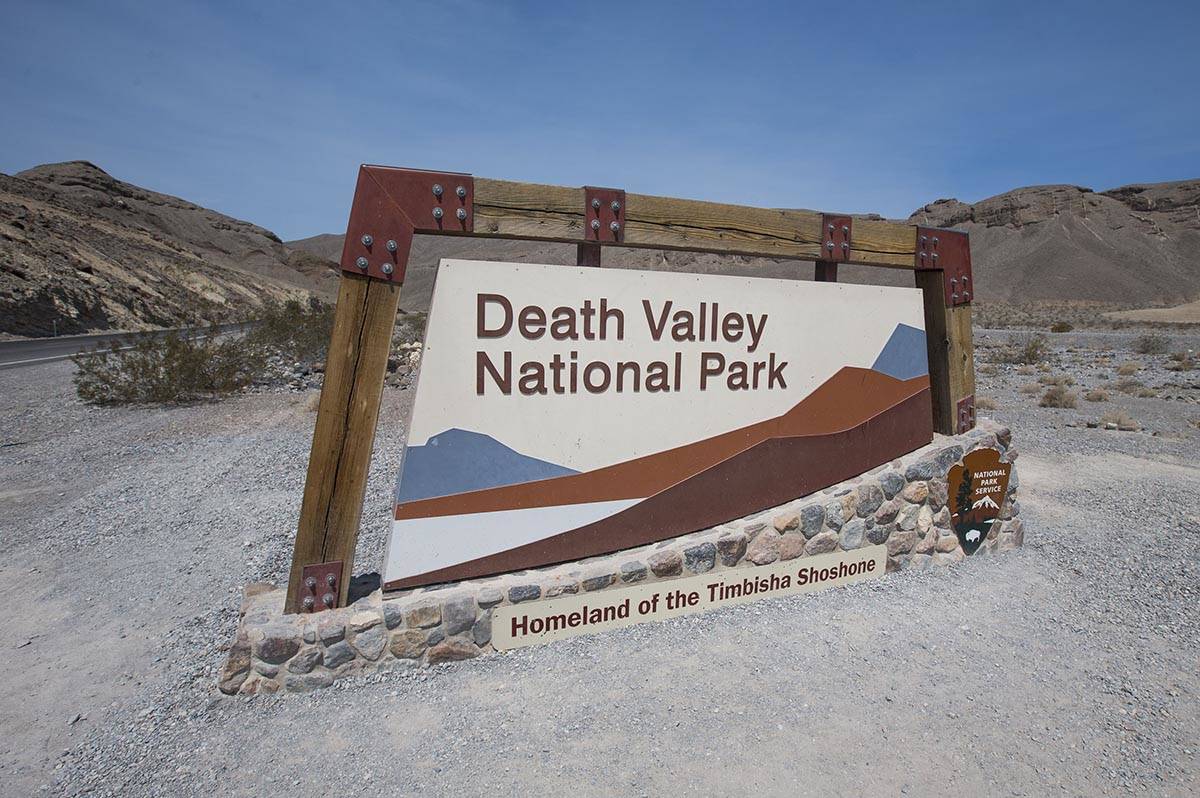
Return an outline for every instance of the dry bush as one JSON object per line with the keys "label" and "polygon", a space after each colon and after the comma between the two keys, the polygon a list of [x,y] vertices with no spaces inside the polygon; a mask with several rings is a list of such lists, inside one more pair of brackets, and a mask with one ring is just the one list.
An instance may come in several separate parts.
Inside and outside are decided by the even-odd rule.
{"label": "dry bush", "polygon": [[1141,354],[1162,354],[1168,351],[1169,341],[1165,336],[1156,334],[1148,334],[1139,337],[1134,342],[1133,347],[1135,351]]}
{"label": "dry bush", "polygon": [[1105,402],[1109,400],[1109,395],[1107,391],[1100,389],[1094,389],[1088,391],[1084,396],[1085,400],[1091,402]]}
{"label": "dry bush", "polygon": [[1023,394],[1030,395],[1037,394],[1042,390],[1042,386],[1038,383],[1030,383],[1024,385],[1019,388],[1019,392]]}
{"label": "dry bush", "polygon": [[1148,387],[1142,387],[1136,391],[1135,395],[1139,398],[1154,398],[1157,396],[1157,392],[1153,389]]}
{"label": "dry bush", "polygon": [[1118,366],[1117,370],[1117,374],[1121,376],[1129,376],[1134,374],[1143,368],[1143,364],[1136,361],[1126,361]]}
{"label": "dry bush", "polygon": [[1114,388],[1119,392],[1133,395],[1145,387],[1144,383],[1135,378],[1129,377],[1123,377],[1114,384]]}
{"label": "dry bush", "polygon": [[1039,384],[1046,386],[1054,385],[1065,386],[1072,386],[1076,383],[1072,377],[1065,375],[1044,375],[1039,378]]}
{"label": "dry bush", "polygon": [[1107,425],[1115,425],[1119,430],[1130,431],[1135,431],[1139,429],[1139,425],[1125,410],[1114,410],[1103,415],[1101,419],[1101,423]]}
{"label": "dry bush", "polygon": [[994,358],[996,362],[1014,364],[1026,364],[1030,365],[1039,363],[1048,355],[1049,347],[1044,335],[1037,334],[1018,342],[1011,343],[998,350]]}
{"label": "dry bush", "polygon": [[976,398],[975,407],[978,410],[995,410],[997,406],[996,402],[988,397],[980,396]]}
{"label": "dry bush", "polygon": [[1016,372],[1021,375],[1029,375],[1034,374],[1036,370],[1032,366],[1028,365],[1022,365],[1017,368]]}
{"label": "dry bush", "polygon": [[1055,333],[1065,333],[1073,330],[1074,326],[1068,322],[1062,321],[1057,321],[1050,326],[1050,332]]}
{"label": "dry bush", "polygon": [[244,336],[231,335],[220,337],[209,335],[191,338],[174,331],[158,336],[124,340],[72,358],[78,367],[74,379],[76,391],[81,400],[92,404],[181,403],[221,396],[240,390],[268,372],[269,360],[306,361],[324,359],[332,328],[333,308],[316,300],[305,303],[292,301],[268,304],[252,330]]}
{"label": "dry bush", "polygon": [[190,338],[173,331],[160,336],[127,339],[72,357],[77,369],[73,379],[77,394],[84,402],[103,405],[141,403],[184,403],[231,393],[248,385],[264,366],[261,353],[238,338],[209,336]]}
{"label": "dry bush", "polygon": [[984,376],[994,376],[998,374],[999,370],[997,366],[991,363],[982,363],[977,368],[977,374]]}
{"label": "dry bush", "polygon": [[1189,371],[1196,369],[1196,362],[1192,352],[1175,352],[1170,355],[1170,363],[1167,367],[1168,370],[1176,372]]}
{"label": "dry bush", "polygon": [[1039,401],[1039,405],[1043,407],[1060,408],[1076,408],[1077,398],[1075,393],[1060,385],[1054,385],[1047,389]]}
{"label": "dry bush", "polygon": [[268,303],[263,309],[254,328],[245,336],[247,345],[260,348],[265,355],[276,355],[292,361],[324,361],[333,326],[334,307],[314,298],[305,303],[295,300],[289,300],[283,303]]}

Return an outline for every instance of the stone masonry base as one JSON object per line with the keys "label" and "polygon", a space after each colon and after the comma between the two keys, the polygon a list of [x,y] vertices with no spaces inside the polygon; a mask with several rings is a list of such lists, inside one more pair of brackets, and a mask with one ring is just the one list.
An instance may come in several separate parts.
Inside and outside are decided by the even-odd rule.
{"label": "stone masonry base", "polygon": [[[299,692],[329,685],[338,678],[374,669],[428,665],[491,654],[491,613],[496,606],[618,588],[634,583],[662,581],[713,571],[751,568],[778,561],[886,543],[889,571],[951,564],[966,557],[951,527],[947,496],[947,472],[968,452],[981,448],[997,448],[1006,463],[1017,457],[1009,429],[985,421],[969,433],[951,437],[939,436],[929,445],[873,471],[764,512],[684,536],[604,556],[539,569],[385,595],[378,591],[345,608],[315,614],[283,615],[285,590],[258,582],[247,587],[240,625],[219,681],[219,690],[229,694]],[[1005,501],[977,556],[986,556],[1023,545],[1023,530],[1016,493],[1019,483],[1014,464]]]}

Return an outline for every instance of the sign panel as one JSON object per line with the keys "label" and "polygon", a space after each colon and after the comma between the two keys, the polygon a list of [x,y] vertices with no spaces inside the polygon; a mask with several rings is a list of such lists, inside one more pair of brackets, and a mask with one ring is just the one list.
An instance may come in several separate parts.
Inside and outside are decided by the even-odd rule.
{"label": "sign panel", "polygon": [[886,569],[887,549],[884,544],[864,548],[791,560],[766,566],[717,572],[622,589],[498,607],[493,611],[491,640],[496,649],[502,650],[620,628],[643,622],[671,618],[772,597],[795,595],[882,577]]}
{"label": "sign panel", "polygon": [[449,581],[583,558],[685,534],[777,505],[873,468],[932,440],[931,415],[922,297],[916,289],[658,272],[446,260],[439,267],[427,327],[384,574],[389,589]]}
{"label": "sign panel", "polygon": [[1000,453],[994,449],[979,449],[966,455],[962,463],[952,467],[948,475],[948,485],[952,525],[965,553],[970,556],[983,544],[992,524],[998,516],[1006,496],[1012,464],[1000,462]]}

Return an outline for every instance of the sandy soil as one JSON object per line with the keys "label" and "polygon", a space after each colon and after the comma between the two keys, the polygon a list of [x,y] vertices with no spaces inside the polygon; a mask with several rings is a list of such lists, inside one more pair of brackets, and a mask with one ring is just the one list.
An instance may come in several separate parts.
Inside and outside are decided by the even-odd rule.
{"label": "sandy soil", "polygon": [[[305,696],[228,698],[215,693],[215,675],[235,626],[240,587],[250,580],[285,578],[313,420],[306,394],[248,396],[187,408],[94,409],[73,399],[68,362],[0,372],[0,575],[9,598],[4,691],[0,691],[0,782],[4,795],[325,795],[330,779],[344,795],[620,794],[907,795],[1193,795],[1200,791],[1200,626],[1194,609],[1200,596],[1200,402],[1198,375],[1169,375],[1148,362],[1143,382],[1178,380],[1154,399],[1117,395],[1110,402],[1140,419],[1140,433],[1086,428],[1098,408],[1049,409],[1018,390],[1030,377],[1009,366],[986,369],[979,390],[997,404],[989,414],[1014,427],[1027,546],[1018,552],[840,590],[755,604],[421,671],[383,673]],[[407,391],[388,390],[358,556],[360,571],[380,562]],[[1103,378],[1099,358],[1127,358],[1131,336],[1057,338],[1049,369],[1078,372],[1077,384]],[[979,336],[981,365],[1005,336]]]}
{"label": "sandy soil", "polygon": [[1155,308],[1104,313],[1104,317],[1139,322],[1194,323],[1200,323],[1200,300],[1193,302],[1166,308]]}

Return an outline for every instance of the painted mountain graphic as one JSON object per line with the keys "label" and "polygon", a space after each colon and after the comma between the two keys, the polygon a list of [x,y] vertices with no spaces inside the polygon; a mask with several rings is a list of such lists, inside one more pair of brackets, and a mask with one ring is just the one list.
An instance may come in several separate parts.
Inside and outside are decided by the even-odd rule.
{"label": "painted mountain graphic", "polygon": [[406,450],[397,492],[397,502],[402,503],[489,489],[517,483],[525,483],[576,474],[573,470],[535,458],[525,456],[485,434],[454,428],[431,437],[424,446],[409,446]]}
{"label": "painted mountain graphic", "polygon": [[785,414],[694,443],[588,472],[397,504],[395,518],[401,520],[636,499],[635,505],[595,522],[521,546],[435,570],[390,581],[385,587],[392,589],[460,579],[586,557],[666,539],[765,509],[854,476],[928,442],[932,435],[928,376],[922,375],[903,380],[869,369],[845,366]]}
{"label": "painted mountain graphic", "polygon": [[872,370],[903,380],[928,374],[928,356],[924,331],[905,324],[898,324],[872,366]]}
{"label": "painted mountain graphic", "polygon": [[972,510],[983,508],[998,510],[999,508],[995,501],[993,501],[988,495],[986,495],[972,504]]}

